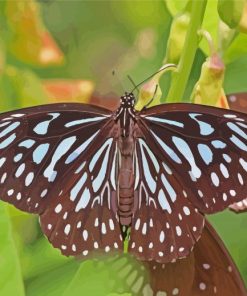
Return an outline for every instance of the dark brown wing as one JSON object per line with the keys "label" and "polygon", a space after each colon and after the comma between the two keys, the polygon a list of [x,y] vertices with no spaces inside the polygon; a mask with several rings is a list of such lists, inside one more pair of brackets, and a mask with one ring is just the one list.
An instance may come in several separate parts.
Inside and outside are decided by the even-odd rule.
{"label": "dark brown wing", "polygon": [[0,120],[0,193],[1,199],[10,203],[22,210],[40,215],[42,230],[54,246],[61,249],[64,254],[69,255],[87,254],[94,249],[103,249],[107,252],[111,249],[121,249],[122,245],[116,207],[116,180],[117,146],[115,136],[115,125],[110,111],[101,108],[80,104],[55,104],[45,106],[29,108],[2,114]]}

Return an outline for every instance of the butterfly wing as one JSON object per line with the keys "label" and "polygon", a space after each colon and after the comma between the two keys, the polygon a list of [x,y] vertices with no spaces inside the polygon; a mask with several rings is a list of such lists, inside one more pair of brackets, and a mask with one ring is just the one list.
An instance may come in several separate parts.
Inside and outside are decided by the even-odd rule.
{"label": "butterfly wing", "polygon": [[22,210],[39,214],[43,232],[54,246],[61,249],[64,254],[68,255],[87,254],[94,249],[103,248],[107,251],[111,248],[121,248],[121,240],[116,211],[116,180],[117,146],[115,138],[115,125],[110,111],[92,106],[79,104],[55,104],[46,106],[30,108],[2,114],[0,118],[0,193],[1,199],[10,203]]}
{"label": "butterfly wing", "polygon": [[[237,112],[216,108],[191,104],[168,104],[151,108],[141,112],[137,116],[135,162],[135,197],[136,203],[132,226],[130,250],[142,259],[149,258],[163,262],[167,262],[187,255],[200,236],[203,226],[203,219],[202,214],[217,212],[242,199],[247,190],[245,180],[247,176],[247,116]],[[151,217],[155,232],[146,230]],[[167,227],[167,221],[171,227]],[[157,250],[156,255],[153,250]],[[156,243],[152,240],[156,239]]]}
{"label": "butterfly wing", "polygon": [[164,295],[174,295],[193,296],[204,295],[208,296],[215,295],[220,295],[229,296],[236,295],[243,296],[247,293],[240,275],[232,259],[226,249],[223,243],[208,221],[207,220],[201,238],[190,255],[186,258],[179,260],[174,263],[160,264],[156,262],[144,262],[149,271],[150,281],[150,285],[154,295]]}
{"label": "butterfly wing", "polygon": [[209,222],[207,222],[201,238],[194,250],[195,264],[195,275],[191,294],[192,296],[201,294],[206,296],[217,295],[223,295],[227,296],[238,295],[242,296],[247,295],[247,291],[243,281],[239,272],[231,257],[220,238]]}

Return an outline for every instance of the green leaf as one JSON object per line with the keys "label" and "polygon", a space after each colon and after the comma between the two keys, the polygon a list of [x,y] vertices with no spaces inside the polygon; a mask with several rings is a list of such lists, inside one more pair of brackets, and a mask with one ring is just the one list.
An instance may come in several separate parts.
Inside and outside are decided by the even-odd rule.
{"label": "green leaf", "polygon": [[[61,296],[63,292],[68,286],[70,282],[73,278],[79,266],[78,262],[73,261],[51,271],[38,276],[31,280],[25,282],[26,290],[26,296]],[[40,252],[38,256],[42,257],[42,252]],[[89,295],[87,294],[80,294],[83,295]],[[70,294],[70,296],[73,295],[74,294]],[[15,294],[18,295],[20,294]]]}
{"label": "green leaf", "polygon": [[245,0],[218,0],[218,5],[217,7],[220,18],[231,28],[233,28],[237,27],[240,21],[242,14],[245,2]]}
{"label": "green leaf", "polygon": [[61,252],[50,244],[46,238],[43,237],[39,239],[35,243],[26,246],[21,254],[21,259],[23,274],[23,279],[30,279],[41,276],[48,273],[52,270],[60,267],[74,260],[73,257],[68,257],[61,255]]}
{"label": "green leaf", "polygon": [[228,48],[224,54],[224,59],[225,63],[229,63],[247,54],[247,45],[246,47],[247,41],[247,34],[241,33],[239,33]]}
{"label": "green leaf", "polygon": [[0,206],[0,267],[0,295],[13,295],[24,296],[24,287],[22,277],[20,264],[18,256],[18,252],[16,248],[15,241],[13,235],[11,221],[9,217],[8,210],[8,205],[1,203]]}
{"label": "green leaf", "polygon": [[[119,279],[119,276],[116,271],[112,266],[108,264],[110,262],[99,260],[101,261],[97,261],[89,260],[81,263],[80,267],[74,277],[70,284],[67,288],[62,295],[67,296],[74,295],[72,296],[86,295],[90,295],[99,296],[106,295],[114,291],[114,286],[121,290],[122,283]],[[119,261],[123,260],[121,257]]]}
{"label": "green leaf", "polygon": [[246,76],[247,70],[247,56],[244,56],[227,65],[225,74],[224,87],[226,94],[244,92],[246,92],[247,90]]}

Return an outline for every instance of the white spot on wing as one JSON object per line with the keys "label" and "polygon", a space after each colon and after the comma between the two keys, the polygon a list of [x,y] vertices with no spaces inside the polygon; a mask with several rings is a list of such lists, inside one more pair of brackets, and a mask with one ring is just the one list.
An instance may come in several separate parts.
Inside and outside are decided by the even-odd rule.
{"label": "white spot on wing", "polygon": [[57,173],[54,169],[57,162],[65,153],[69,150],[76,140],[76,136],[72,136],[70,137],[65,139],[60,142],[55,151],[52,157],[52,159],[50,163],[44,172],[44,178],[45,176],[48,180],[50,182],[54,181],[55,178]]}
{"label": "white spot on wing", "polygon": [[169,204],[164,192],[161,188],[158,195],[158,200],[160,205],[163,210],[167,210],[170,215],[172,211],[170,205],[171,204]]}
{"label": "white spot on wing", "polygon": [[87,123],[98,121],[105,119],[107,117],[100,116],[102,117],[97,117],[87,118],[79,120],[72,121],[65,124],[65,127],[69,127],[82,124]]}
{"label": "white spot on wing", "polygon": [[173,135],[172,139],[177,148],[189,163],[191,167],[191,172],[195,178],[199,178],[201,175],[201,171],[197,166],[192,152],[188,144],[182,139],[178,137],[174,136]]}
{"label": "white spot on wing", "polygon": [[76,212],[77,212],[82,209],[86,208],[89,202],[90,198],[90,192],[88,188],[86,187],[83,192],[79,201],[76,206],[75,211]]}
{"label": "white spot on wing", "polygon": [[33,130],[36,134],[43,135],[47,134],[48,129],[50,122],[57,118],[58,116],[59,118],[60,113],[49,113],[47,114],[52,116],[52,118],[51,119],[44,121],[41,122],[36,125]]}
{"label": "white spot on wing", "polygon": [[180,122],[172,120],[165,119],[156,117],[148,116],[144,118],[146,119],[154,122],[158,122],[167,124],[183,128],[184,126],[184,124]]}

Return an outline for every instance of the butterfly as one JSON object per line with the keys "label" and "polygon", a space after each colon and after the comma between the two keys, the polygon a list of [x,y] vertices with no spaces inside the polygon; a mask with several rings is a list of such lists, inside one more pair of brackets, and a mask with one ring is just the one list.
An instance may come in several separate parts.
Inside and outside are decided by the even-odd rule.
{"label": "butterfly", "polygon": [[5,113],[0,116],[0,196],[2,200],[10,203],[21,210],[39,215],[42,230],[54,247],[59,248],[64,255],[75,255],[89,256],[95,252],[123,251],[123,241],[128,238],[128,251],[139,259],[164,263],[188,256],[191,250],[200,237],[205,223],[204,215],[220,211],[232,204],[246,198],[247,148],[247,114],[206,106],[181,103],[169,104],[148,108],[144,107],[141,111],[135,110],[135,96],[130,92],[121,97],[119,108],[114,112],[97,106],[82,104],[58,104],[38,106]]}

